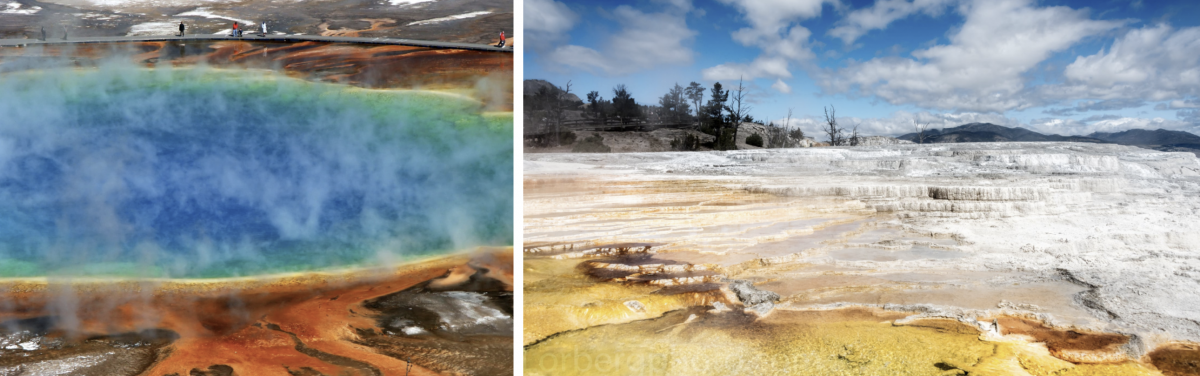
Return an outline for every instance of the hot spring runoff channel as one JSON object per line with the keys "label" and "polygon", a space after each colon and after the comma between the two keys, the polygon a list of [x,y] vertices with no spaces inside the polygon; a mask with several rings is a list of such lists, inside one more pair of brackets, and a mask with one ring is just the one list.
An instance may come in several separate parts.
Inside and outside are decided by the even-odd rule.
{"label": "hot spring runoff channel", "polygon": [[512,114],[483,114],[479,102],[452,94],[416,91],[371,90],[291,79],[265,71],[114,69],[95,69],[0,74],[0,278],[32,276],[102,276],[172,278],[223,277],[384,264],[486,245],[511,245],[513,229]]}

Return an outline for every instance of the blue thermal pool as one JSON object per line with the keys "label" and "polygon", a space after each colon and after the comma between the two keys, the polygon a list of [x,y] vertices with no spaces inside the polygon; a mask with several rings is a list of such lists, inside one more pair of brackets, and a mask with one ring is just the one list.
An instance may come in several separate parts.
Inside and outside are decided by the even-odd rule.
{"label": "blue thermal pool", "polygon": [[0,242],[0,278],[40,276],[103,276],[157,278],[211,278],[382,265],[489,245],[513,244],[513,150],[511,113],[483,113],[478,101],[450,93],[403,90],[372,90],[293,79],[269,71],[111,68],[0,74]]}

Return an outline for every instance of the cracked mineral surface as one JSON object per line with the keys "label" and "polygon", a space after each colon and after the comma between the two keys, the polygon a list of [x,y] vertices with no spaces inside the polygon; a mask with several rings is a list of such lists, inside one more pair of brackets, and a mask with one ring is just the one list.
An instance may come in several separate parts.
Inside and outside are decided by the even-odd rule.
{"label": "cracked mineral surface", "polygon": [[[836,372],[915,374],[1195,374],[1200,371],[1196,342],[1200,342],[1200,215],[1200,162],[1193,154],[1163,152],[1117,145],[1066,143],[966,143],[679,153],[576,154],[529,154],[524,161],[525,320],[526,370],[529,374],[595,373],[600,353],[646,356],[608,366],[661,367],[669,373],[735,372],[727,362],[756,363],[755,370],[809,369]],[[755,292],[779,294],[771,308]],[[853,316],[835,324],[812,315]],[[589,360],[592,372],[562,363]],[[800,331],[814,344],[781,336]],[[854,325],[852,340],[833,335]],[[870,317],[846,313],[855,310],[873,311]],[[806,349],[811,357],[784,348]],[[579,358],[586,346],[593,357]]]}

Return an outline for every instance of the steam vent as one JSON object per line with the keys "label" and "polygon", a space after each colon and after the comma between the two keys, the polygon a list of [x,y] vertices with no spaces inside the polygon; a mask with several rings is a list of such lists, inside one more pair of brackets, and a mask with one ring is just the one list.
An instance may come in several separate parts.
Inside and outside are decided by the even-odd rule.
{"label": "steam vent", "polygon": [[1200,372],[1200,265],[1200,165],[1194,155],[1108,144],[1011,142],[747,150],[705,153],[526,154],[524,162],[524,369],[526,375],[615,374],[758,375],[1194,375]]}
{"label": "steam vent", "polygon": [[430,42],[356,34],[305,35],[294,30],[257,37],[247,30],[244,38],[210,35],[175,37],[72,36],[69,40],[0,39],[0,286],[0,375],[512,375],[513,329],[513,173],[512,52],[479,42]]}

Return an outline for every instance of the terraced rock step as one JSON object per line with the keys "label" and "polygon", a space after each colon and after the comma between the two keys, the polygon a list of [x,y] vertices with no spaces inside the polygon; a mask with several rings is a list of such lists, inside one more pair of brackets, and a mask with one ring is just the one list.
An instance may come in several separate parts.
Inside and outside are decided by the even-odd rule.
{"label": "terraced rock step", "polygon": [[525,251],[527,255],[544,257],[549,257],[558,259],[581,258],[616,256],[653,253],[652,248],[656,245],[651,243],[618,243],[587,246],[589,245],[580,245],[576,249],[576,244],[570,243],[569,244],[553,245],[540,245],[526,246]]}
{"label": "terraced rock step", "polygon": [[[651,261],[637,263],[588,257],[572,263],[526,262],[526,275],[556,276],[526,284],[526,303],[538,318],[557,308],[556,319],[572,324],[525,328],[552,354],[553,343],[621,354],[640,340],[643,348],[670,347],[710,368],[672,370],[677,373],[747,373],[719,367],[729,364],[772,364],[771,373],[790,369],[783,355],[763,346],[780,327],[760,325],[777,321],[783,312],[832,310],[864,306],[909,313],[891,321],[900,325],[947,318],[960,324],[929,329],[970,335],[991,355],[952,359],[948,354],[916,374],[1159,374],[1186,374],[1197,365],[1192,350],[1200,340],[1200,222],[1190,220],[1200,216],[1200,160],[1195,155],[1108,144],[1042,142],[927,144],[677,153],[526,154],[526,180],[536,182],[525,187],[525,240],[547,244],[607,244],[653,242]],[[922,348],[899,354],[846,342],[851,348],[829,348],[817,338],[790,338],[779,343],[791,353],[802,347],[861,368],[877,366],[876,361],[911,360]],[[729,311],[752,318],[694,335],[697,324]],[[712,349],[695,338],[744,338],[755,344],[739,351],[725,341]],[[773,299],[755,299],[750,288],[779,294]],[[672,322],[652,326],[644,320],[672,316]],[[688,294],[706,294],[702,300],[667,300]],[[894,338],[884,330],[862,338]],[[814,374],[836,374],[839,364]],[[571,332],[589,343],[571,343]],[[649,283],[656,280],[672,285],[663,289]]]}

